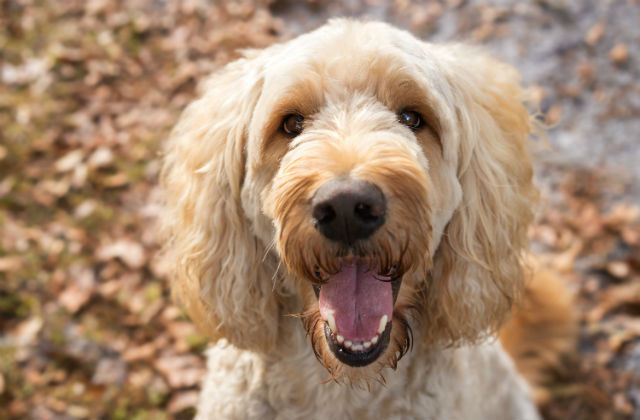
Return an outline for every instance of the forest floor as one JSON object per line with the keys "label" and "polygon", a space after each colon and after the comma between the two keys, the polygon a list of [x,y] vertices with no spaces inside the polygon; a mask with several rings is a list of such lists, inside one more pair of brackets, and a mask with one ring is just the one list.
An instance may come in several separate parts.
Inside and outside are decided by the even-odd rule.
{"label": "forest floor", "polygon": [[547,418],[640,419],[640,160],[640,5],[634,0],[442,1],[233,1],[0,0],[0,418],[109,418],[113,419],[186,418],[192,416],[205,366],[202,352],[208,343],[170,299],[157,231],[160,196],[157,184],[161,145],[181,111],[196,95],[198,82],[213,70],[238,56],[238,48],[267,46],[318,26],[330,16],[348,15],[387,20],[428,40],[477,42],[517,67],[521,72],[549,126],[547,145],[535,142],[537,182],[546,201],[531,232],[533,248],[546,264],[560,272],[575,295],[580,332],[577,354],[549,387],[550,399],[542,410]]}

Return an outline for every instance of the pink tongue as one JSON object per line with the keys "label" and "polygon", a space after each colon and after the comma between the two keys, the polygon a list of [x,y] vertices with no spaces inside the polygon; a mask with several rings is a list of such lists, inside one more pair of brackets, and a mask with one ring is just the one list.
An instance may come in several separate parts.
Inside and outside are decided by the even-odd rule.
{"label": "pink tongue", "polygon": [[322,318],[327,320],[329,314],[333,314],[339,334],[347,340],[354,341],[368,341],[376,335],[379,327],[381,317],[386,314],[390,321],[392,317],[393,301],[391,283],[387,281],[382,281],[378,279],[389,280],[389,278],[380,276],[374,270],[370,271],[367,265],[362,264],[346,263],[337,274],[331,276],[328,282],[321,287],[319,298],[319,307]]}

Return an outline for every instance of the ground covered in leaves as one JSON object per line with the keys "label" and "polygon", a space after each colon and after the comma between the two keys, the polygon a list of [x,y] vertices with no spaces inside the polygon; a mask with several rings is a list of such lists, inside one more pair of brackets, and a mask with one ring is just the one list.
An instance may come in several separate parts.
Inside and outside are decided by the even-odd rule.
{"label": "ground covered in leaves", "polygon": [[262,47],[318,25],[327,17],[340,14],[362,15],[388,20],[423,36],[440,40],[465,39],[482,43],[521,69],[550,125],[549,141],[555,150],[538,152],[538,181],[548,201],[531,233],[534,248],[546,262],[562,273],[575,294],[580,327],[579,352],[549,387],[551,399],[543,411],[548,418],[640,418],[640,223],[639,164],[640,159],[639,6],[634,1],[582,2],[557,1],[513,2],[375,0],[363,1],[237,1],[233,2],[108,0],[72,1],[0,0],[0,418],[185,418],[191,416],[204,366],[202,354],[206,341],[170,300],[155,222],[160,209],[157,182],[161,144],[182,109],[195,95],[198,82],[208,73],[237,56],[237,48]]}

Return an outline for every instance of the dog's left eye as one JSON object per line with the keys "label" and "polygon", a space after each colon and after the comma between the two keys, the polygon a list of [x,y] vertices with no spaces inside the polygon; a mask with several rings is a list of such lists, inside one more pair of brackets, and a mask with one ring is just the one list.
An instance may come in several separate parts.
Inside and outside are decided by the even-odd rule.
{"label": "dog's left eye", "polygon": [[289,114],[283,118],[282,125],[282,130],[287,134],[294,136],[299,134],[303,131],[304,125],[304,119],[301,115],[297,114]]}
{"label": "dog's left eye", "polygon": [[415,111],[403,110],[398,114],[399,122],[405,125],[414,131],[422,127],[423,121],[421,115]]}

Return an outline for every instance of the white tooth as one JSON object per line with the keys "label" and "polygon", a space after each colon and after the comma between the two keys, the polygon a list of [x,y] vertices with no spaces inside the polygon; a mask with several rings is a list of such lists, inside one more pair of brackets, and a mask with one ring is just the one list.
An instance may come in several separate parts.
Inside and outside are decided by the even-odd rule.
{"label": "white tooth", "polygon": [[336,337],[337,342],[340,344],[342,344],[344,341],[344,337],[338,334]]}
{"label": "white tooth", "polygon": [[371,339],[371,344],[375,345],[378,341],[378,337],[377,335],[375,336]]}
{"label": "white tooth", "polygon": [[363,343],[364,349],[369,349],[367,348],[371,347],[372,343],[369,341],[367,341]]}
{"label": "white tooth", "polygon": [[351,347],[353,343],[351,341],[347,340],[344,342],[344,346],[348,348],[352,348]]}
{"label": "white tooth", "polygon": [[332,315],[334,314],[328,314],[328,321],[327,319],[330,328],[333,333],[336,334],[337,332],[337,330],[334,316]]}
{"label": "white tooth", "polygon": [[359,345],[354,345],[352,348],[352,350],[357,351],[362,351],[363,349],[363,345],[357,344]]}
{"label": "white tooth", "polygon": [[378,333],[381,334],[384,332],[387,322],[388,318],[386,314],[381,317],[379,326]]}

